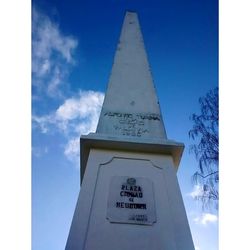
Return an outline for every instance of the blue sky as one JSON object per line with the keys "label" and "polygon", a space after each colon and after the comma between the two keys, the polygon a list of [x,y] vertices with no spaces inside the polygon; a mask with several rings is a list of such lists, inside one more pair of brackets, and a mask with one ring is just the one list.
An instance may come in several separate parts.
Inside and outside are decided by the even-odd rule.
{"label": "blue sky", "polygon": [[194,156],[189,154],[189,145],[193,142],[188,139],[188,131],[192,125],[188,118],[192,113],[199,111],[198,99],[211,89],[218,85],[218,2],[213,0],[205,1],[194,0],[190,1],[141,1],[112,0],[108,1],[33,1],[32,32],[32,216],[32,249],[37,250],[64,249],[79,190],[79,136],[94,131],[107,85],[124,16],[126,10],[135,10],[138,14],[147,53],[160,103],[168,138],[178,141],[183,142],[186,146],[178,172],[178,178],[186,209],[194,242],[197,250],[216,250],[218,242],[218,215],[216,210],[202,211],[201,205],[193,200],[192,194],[198,190],[191,184],[191,176],[197,165]]}

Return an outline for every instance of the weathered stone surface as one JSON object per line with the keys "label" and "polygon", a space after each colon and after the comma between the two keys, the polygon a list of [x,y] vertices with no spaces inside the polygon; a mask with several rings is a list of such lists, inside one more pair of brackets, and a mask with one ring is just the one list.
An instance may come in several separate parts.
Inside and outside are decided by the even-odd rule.
{"label": "weathered stone surface", "polygon": [[101,114],[97,128],[97,133],[107,134],[118,137],[154,138],[166,138],[166,135],[158,101],[148,61],[139,24],[137,14],[132,12],[127,12],[125,17],[121,34],[115,57],[113,66],[107,89]]}

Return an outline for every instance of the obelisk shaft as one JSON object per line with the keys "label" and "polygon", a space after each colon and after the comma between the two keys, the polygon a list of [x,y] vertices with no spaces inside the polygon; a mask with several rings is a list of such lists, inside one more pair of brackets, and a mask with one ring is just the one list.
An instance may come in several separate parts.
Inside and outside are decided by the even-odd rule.
{"label": "obelisk shaft", "polygon": [[127,12],[124,21],[119,41],[116,52],[111,74],[101,114],[96,133],[107,134],[120,137],[149,138],[157,138],[166,139],[166,135],[160,109],[147,57],[139,24],[137,14],[132,12]]}

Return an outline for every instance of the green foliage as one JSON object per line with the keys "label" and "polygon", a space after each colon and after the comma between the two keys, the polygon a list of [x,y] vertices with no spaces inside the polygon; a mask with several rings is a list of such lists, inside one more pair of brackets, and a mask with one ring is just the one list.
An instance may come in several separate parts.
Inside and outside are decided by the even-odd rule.
{"label": "green foliage", "polygon": [[205,97],[201,97],[199,101],[201,109],[200,115],[194,114],[189,118],[193,121],[193,128],[189,132],[189,137],[193,139],[196,142],[190,147],[190,151],[195,154],[196,158],[198,162],[198,170],[194,173],[193,177],[193,181],[198,185],[202,187],[201,192],[197,194],[196,199],[201,200],[204,206],[210,205],[212,201],[218,208],[219,192],[218,193],[219,172],[218,166],[219,156],[219,148],[218,125],[219,112],[218,107],[218,89],[217,87],[207,93]]}

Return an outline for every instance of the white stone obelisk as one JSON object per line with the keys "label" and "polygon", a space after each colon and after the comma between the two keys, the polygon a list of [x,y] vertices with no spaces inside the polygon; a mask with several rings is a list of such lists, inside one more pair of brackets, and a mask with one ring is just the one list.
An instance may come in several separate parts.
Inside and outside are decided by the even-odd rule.
{"label": "white stone obelisk", "polygon": [[127,12],[124,21],[105,98],[96,133],[92,133],[86,136],[81,136],[80,143],[81,171],[81,187],[65,250],[195,250],[176,174],[184,147],[183,143],[178,143],[167,138],[160,109],[147,58],[137,16],[135,12]]}

